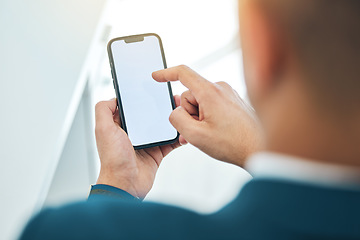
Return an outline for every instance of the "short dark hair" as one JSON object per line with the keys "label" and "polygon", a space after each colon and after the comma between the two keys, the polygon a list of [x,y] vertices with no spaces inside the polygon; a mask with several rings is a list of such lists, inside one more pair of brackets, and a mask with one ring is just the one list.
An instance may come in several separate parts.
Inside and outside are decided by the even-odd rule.
{"label": "short dark hair", "polygon": [[316,100],[320,102],[324,102],[341,106],[345,108],[354,110],[354,106],[360,111],[360,66],[360,0],[258,0],[265,10],[275,22],[276,25],[285,29],[285,34],[293,46],[302,71],[303,71],[311,89],[315,95],[318,95]]}

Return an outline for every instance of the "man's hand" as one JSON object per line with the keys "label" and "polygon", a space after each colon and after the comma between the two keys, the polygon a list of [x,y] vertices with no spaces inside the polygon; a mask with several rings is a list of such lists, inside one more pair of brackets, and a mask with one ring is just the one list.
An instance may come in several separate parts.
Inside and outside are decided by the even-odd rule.
{"label": "man's hand", "polygon": [[[96,106],[95,112],[96,116],[96,125],[95,132],[98,151],[101,162],[101,169],[97,184],[104,184],[116,187],[126,191],[136,197],[144,198],[152,187],[157,170],[163,158],[174,149],[181,145],[177,142],[175,144],[139,150],[135,151],[127,135],[120,126],[120,121],[118,112],[116,99],[112,99],[114,100],[99,102]],[[175,96],[175,101],[178,105],[180,101],[179,96]]]}
{"label": "man's hand", "polygon": [[216,159],[242,166],[248,155],[258,150],[261,144],[261,131],[253,111],[228,84],[221,82],[215,84],[208,81],[186,66],[180,66],[158,71],[153,73],[153,78],[159,82],[176,81],[180,81],[183,85],[189,89],[181,95],[180,107],[176,108],[172,113],[170,117],[170,121],[180,134],[180,143],[184,143],[189,142],[204,152]]}

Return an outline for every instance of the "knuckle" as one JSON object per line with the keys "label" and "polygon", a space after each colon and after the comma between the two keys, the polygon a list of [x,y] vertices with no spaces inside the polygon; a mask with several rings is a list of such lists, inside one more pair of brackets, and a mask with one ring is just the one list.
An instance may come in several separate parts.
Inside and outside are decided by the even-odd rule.
{"label": "knuckle", "polygon": [[95,111],[97,111],[102,108],[103,104],[104,106],[104,101],[102,101],[98,102],[95,106]]}
{"label": "knuckle", "polygon": [[176,123],[177,125],[177,120],[176,122],[178,111],[179,111],[178,108],[174,110],[173,111],[170,115],[169,118],[170,123],[175,127]]}
{"label": "knuckle", "polygon": [[183,65],[179,65],[178,68],[182,71],[189,71],[190,69],[187,65],[181,64]]}
{"label": "knuckle", "polygon": [[169,120],[172,121],[174,120],[177,114],[179,108],[175,108],[171,113],[169,117]]}
{"label": "knuckle", "polygon": [[228,83],[221,81],[222,82],[218,82],[212,85],[214,86],[214,91],[218,94],[225,94],[225,92],[227,92],[232,89],[231,87]]}
{"label": "knuckle", "polygon": [[175,113],[176,109],[174,109],[169,116],[169,120],[171,123],[174,119],[174,111]]}
{"label": "knuckle", "polygon": [[191,95],[190,91],[188,90],[186,91],[181,94],[181,98],[184,99],[185,99],[189,96]]}
{"label": "knuckle", "polygon": [[189,66],[182,64],[178,66],[180,67],[178,68],[187,69],[188,67]]}
{"label": "knuckle", "polygon": [[231,86],[229,84],[223,81],[222,81],[215,83],[225,88],[229,88]]}

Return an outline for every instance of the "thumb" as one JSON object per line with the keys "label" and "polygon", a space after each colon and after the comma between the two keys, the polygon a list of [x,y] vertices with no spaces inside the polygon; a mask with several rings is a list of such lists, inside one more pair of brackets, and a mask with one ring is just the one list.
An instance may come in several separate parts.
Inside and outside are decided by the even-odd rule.
{"label": "thumb", "polygon": [[170,122],[185,139],[191,141],[191,140],[195,134],[195,133],[200,126],[200,122],[194,119],[183,107],[179,106],[172,112],[169,118]]}
{"label": "thumb", "polygon": [[96,125],[99,126],[105,127],[113,124],[114,122],[113,115],[115,114],[117,106],[117,102],[116,99],[111,99],[113,100],[106,101],[102,101],[96,104],[95,109],[95,115]]}

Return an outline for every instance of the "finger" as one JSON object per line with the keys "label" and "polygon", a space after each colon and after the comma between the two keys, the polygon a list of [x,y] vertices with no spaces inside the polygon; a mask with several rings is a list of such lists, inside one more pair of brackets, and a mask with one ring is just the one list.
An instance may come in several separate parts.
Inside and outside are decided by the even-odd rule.
{"label": "finger", "polygon": [[181,143],[180,145],[179,141],[178,141],[174,143],[169,145],[165,145],[160,147],[163,157],[167,156],[170,152],[177,148],[181,146]]}
{"label": "finger", "polygon": [[111,99],[113,100],[106,101],[102,101],[97,103],[95,107],[95,115],[96,123],[99,124],[113,124],[114,119],[113,118],[114,115],[116,111],[117,105],[116,99]]}
{"label": "finger", "polygon": [[200,122],[194,119],[184,108],[180,106],[181,107],[176,108],[171,114],[169,118],[171,124],[176,128],[178,132],[186,138],[189,139],[194,134],[195,130],[199,128],[200,126]]}
{"label": "finger", "polygon": [[178,141],[170,145],[173,149],[175,149],[181,146],[180,142],[179,144],[179,139]]}
{"label": "finger", "polygon": [[180,106],[180,103],[181,99],[180,101],[181,97],[179,95],[175,95],[174,97],[175,105],[176,107]]}
{"label": "finger", "polygon": [[185,91],[181,96],[181,105],[190,115],[194,115],[198,116],[199,114],[198,104],[195,98],[191,93],[190,91]]}
{"label": "finger", "polygon": [[142,151],[143,151],[150,155],[154,160],[159,167],[164,157],[170,153],[172,151],[177,148],[181,146],[178,140],[175,143],[167,145],[156,147],[144,149],[138,150],[139,152]]}
{"label": "finger", "polygon": [[186,145],[188,143],[185,138],[181,135],[179,137],[179,143],[182,145]]}
{"label": "finger", "polygon": [[183,92],[181,96],[181,100],[185,100],[189,102],[191,104],[197,107],[199,105],[196,99],[192,93],[190,93],[192,92],[188,90],[188,91]]}
{"label": "finger", "polygon": [[175,81],[179,81],[186,87],[192,91],[196,94],[201,91],[205,88],[206,90],[206,85],[210,84],[210,82],[205,79],[198,74],[187,66],[182,65],[180,66],[174,67],[154,72],[153,72],[152,76],[156,81],[161,82]]}
{"label": "finger", "polygon": [[143,152],[151,156],[151,157],[156,163],[158,167],[159,167],[162,161],[163,157],[163,155],[160,147],[151,147],[153,148],[149,148],[137,150],[139,153]]}
{"label": "finger", "polygon": [[117,108],[113,116],[113,118],[114,122],[116,122],[121,128],[121,123],[119,109]]}

